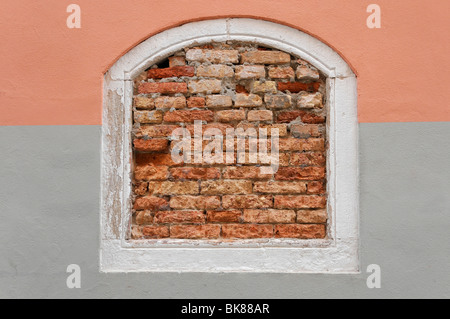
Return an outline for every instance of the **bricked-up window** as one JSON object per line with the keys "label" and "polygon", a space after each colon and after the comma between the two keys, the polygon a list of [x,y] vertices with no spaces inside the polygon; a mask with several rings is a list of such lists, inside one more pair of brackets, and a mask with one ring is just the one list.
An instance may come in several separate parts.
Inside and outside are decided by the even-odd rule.
{"label": "bricked-up window", "polygon": [[[134,80],[133,115],[133,213],[130,239],[193,239],[226,240],[272,238],[323,239],[327,237],[327,174],[326,159],[327,143],[326,120],[326,77],[308,62],[285,52],[255,44],[236,42],[225,42],[186,48],[153,65]],[[248,159],[256,149],[250,149],[251,137],[246,139],[244,161],[239,158],[235,138],[232,151],[223,146],[222,161],[208,162],[201,157],[211,141],[205,133],[210,129],[225,136],[227,129],[240,129],[251,136],[261,128],[267,129],[267,145],[270,155],[272,130],[277,129],[278,154],[275,172],[261,168],[273,164],[258,153],[256,162]],[[180,127],[191,136],[189,160],[181,162],[174,161],[172,151],[180,141],[172,139],[172,133]],[[193,124],[201,124],[200,138],[204,138],[196,149],[192,138],[200,133]],[[200,153],[200,161],[193,159]]]}

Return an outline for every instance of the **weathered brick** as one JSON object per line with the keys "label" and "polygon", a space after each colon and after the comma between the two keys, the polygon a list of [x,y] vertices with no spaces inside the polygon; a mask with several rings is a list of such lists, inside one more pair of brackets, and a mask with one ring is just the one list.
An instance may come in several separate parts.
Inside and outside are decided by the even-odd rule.
{"label": "weathered brick", "polygon": [[239,63],[239,54],[237,50],[215,50],[195,49],[191,49],[186,52],[186,58],[188,61],[207,62],[215,63],[219,64],[224,63]]}
{"label": "weathered brick", "polygon": [[147,82],[149,83],[144,83],[140,84],[138,88],[138,92],[141,94],[152,93],[172,94],[179,93],[187,93],[187,84],[185,83],[171,82],[157,82],[159,83],[151,82]]}
{"label": "weathered brick", "polygon": [[242,239],[259,238],[268,238],[273,237],[273,225],[266,225],[244,224],[226,224],[222,226],[222,238],[238,238]]}
{"label": "weathered brick", "polygon": [[319,210],[298,210],[297,213],[297,223],[308,224],[315,224],[326,223],[328,218],[326,209],[321,209]]}
{"label": "weathered brick", "polygon": [[152,238],[165,238],[169,237],[169,228],[166,226],[145,226],[142,228],[142,232],[144,236],[144,237],[149,239]]}
{"label": "weathered brick", "polygon": [[290,95],[265,95],[264,100],[268,108],[277,109],[290,108],[292,103],[292,99]]}
{"label": "weathered brick", "polygon": [[297,67],[296,74],[297,79],[300,81],[308,82],[315,81],[319,80],[320,76],[318,71],[307,66],[301,66],[301,65]]}
{"label": "weathered brick", "polygon": [[324,183],[320,181],[311,181],[313,182],[309,182],[307,188],[307,193],[310,194],[324,194],[326,191]]}
{"label": "weathered brick", "polygon": [[262,124],[258,127],[262,129],[267,129],[267,136],[272,136],[272,132],[275,132],[275,130],[278,130],[278,135],[279,137],[283,137],[287,135],[287,125],[285,124]]}
{"label": "weathered brick", "polygon": [[182,167],[180,168],[174,168],[170,169],[170,173],[174,179],[216,179],[220,178],[220,169],[218,168],[193,167]]}
{"label": "weathered brick", "polygon": [[137,182],[135,186],[134,187],[134,193],[137,195],[143,195],[147,193],[148,189],[148,183],[146,182]]}
{"label": "weathered brick", "polygon": [[290,162],[291,165],[300,166],[324,166],[326,163],[326,158],[324,154],[322,153],[317,152],[313,152],[311,153],[291,153]]}
{"label": "weathered brick", "polygon": [[202,77],[213,77],[218,78],[233,77],[234,73],[233,69],[229,66],[225,65],[210,65],[206,66],[202,65],[197,67],[197,71],[196,72],[197,76]]}
{"label": "weathered brick", "polygon": [[326,118],[322,115],[304,111],[302,110],[296,110],[294,111],[288,111],[280,112],[277,117],[277,121],[283,123],[287,123],[300,119],[303,123],[308,124],[317,124],[324,123]]}
{"label": "weathered brick", "polygon": [[135,111],[134,114],[134,120],[136,123],[153,124],[158,124],[162,122],[163,116],[163,112],[158,110],[154,111]]}
{"label": "weathered brick", "polygon": [[136,198],[133,208],[133,209],[138,210],[159,210],[168,209],[169,207],[169,203],[163,198],[152,196],[147,196],[143,197],[140,197]]}
{"label": "weathered brick", "polygon": [[174,182],[164,181],[166,182],[149,182],[149,194],[170,195],[194,195],[199,193],[199,188],[198,183],[194,181]]}
{"label": "weathered brick", "polygon": [[236,166],[232,166],[226,168],[223,173],[223,178],[228,179],[270,179],[272,176],[272,174],[263,174],[260,169],[260,167],[248,166],[242,166],[234,167]]}
{"label": "weathered brick", "polygon": [[325,176],[325,167],[280,167],[275,175],[275,180],[312,180],[323,179]]}
{"label": "weathered brick", "polygon": [[274,201],[274,207],[277,208],[295,209],[297,208],[301,209],[308,208],[326,208],[326,197],[322,196],[312,195],[276,195]]}
{"label": "weathered brick", "polygon": [[166,112],[164,116],[164,121],[169,122],[179,122],[190,123],[195,121],[196,120],[209,121],[213,121],[214,117],[214,113],[212,111],[206,110],[182,110],[180,111]]}
{"label": "weathered brick", "polygon": [[270,224],[275,223],[275,224],[282,223],[295,223],[296,215],[295,211],[291,210],[280,210],[271,209],[267,210],[244,210],[244,223]]}
{"label": "weathered brick", "polygon": [[136,133],[136,137],[140,138],[145,137],[166,137],[171,136],[173,131],[181,126],[173,125],[141,125],[137,131]]}
{"label": "weathered brick", "polygon": [[184,96],[174,97],[169,97],[165,96],[163,97],[159,97],[155,99],[155,107],[158,108],[173,108],[178,109],[185,108],[186,106],[186,99]]}
{"label": "weathered brick", "polygon": [[270,67],[269,70],[269,77],[275,79],[294,79],[295,77],[295,73],[293,69],[289,66],[279,66],[275,67]]}
{"label": "weathered brick", "polygon": [[225,135],[226,133],[226,129],[235,127],[229,124],[217,123],[212,123],[210,124],[202,125],[202,131],[200,132],[195,132],[194,127],[195,129],[195,126],[191,124],[192,125],[186,125],[186,129],[189,131],[192,136],[200,136],[204,137],[209,136],[207,132],[213,130],[211,129],[216,129],[221,131],[221,133]]}
{"label": "weathered brick", "polygon": [[154,223],[159,224],[201,224],[205,222],[205,216],[202,211],[159,211],[155,213]]}
{"label": "weathered brick", "polygon": [[307,112],[301,116],[302,122],[308,124],[318,124],[325,123],[326,119],[325,120],[325,116],[318,114],[310,112]]}
{"label": "weathered brick", "polygon": [[240,80],[243,79],[265,78],[265,67],[262,65],[243,65],[239,66],[236,66],[236,79]]}
{"label": "weathered brick", "polygon": [[311,125],[293,124],[290,127],[290,131],[293,136],[297,138],[301,138],[318,137],[322,134],[320,134],[320,129],[319,125],[309,124]]}
{"label": "weathered brick", "polygon": [[187,99],[187,106],[190,108],[204,108],[205,106],[205,98],[201,97],[191,97]]}
{"label": "weathered brick", "polygon": [[151,211],[150,210],[147,210],[143,211],[137,211],[135,221],[136,219],[136,224],[141,225],[145,224],[149,224],[153,223],[153,215]]}
{"label": "weathered brick", "polygon": [[217,111],[216,114],[216,120],[220,122],[225,122],[240,121],[245,119],[245,111],[243,110],[226,110],[222,111]]}
{"label": "weathered brick", "polygon": [[235,107],[257,107],[262,105],[262,100],[260,96],[253,94],[236,94]]}
{"label": "weathered brick", "polygon": [[309,109],[314,108],[319,108],[319,109],[323,108],[323,104],[322,103],[323,99],[322,94],[317,92],[318,93],[303,94],[299,95],[297,101],[297,107],[300,108],[305,108]]}
{"label": "weathered brick", "polygon": [[194,67],[190,66],[177,66],[173,67],[159,69],[157,68],[148,70],[148,78],[158,79],[174,77],[190,77],[194,76],[195,72],[195,71]]}
{"label": "weathered brick", "polygon": [[222,88],[221,84],[221,80],[192,80],[188,82],[189,88],[189,92],[192,94],[198,93],[209,94],[216,93],[220,93]]}
{"label": "weathered brick", "polygon": [[185,57],[181,56],[173,56],[168,58],[169,62],[169,67],[185,66],[186,64],[186,62]]}
{"label": "weathered brick", "polygon": [[206,106],[210,108],[224,107],[228,107],[232,106],[232,100],[231,96],[223,95],[210,95],[206,97]]}
{"label": "weathered brick", "polygon": [[172,158],[170,153],[138,153],[136,154],[135,155],[135,162],[137,166],[157,166],[155,167],[162,166],[178,166],[182,164],[176,163],[174,162]]}
{"label": "weathered brick", "polygon": [[227,209],[232,208],[242,209],[243,208],[269,208],[273,207],[273,197],[270,195],[226,195],[222,197],[223,204],[222,202],[223,207]]}
{"label": "weathered brick", "polygon": [[259,81],[254,81],[252,87],[252,93],[270,93],[274,94],[277,93],[277,87],[276,82],[272,81],[267,81],[263,82]]}
{"label": "weathered brick", "polygon": [[281,91],[288,91],[292,93],[298,93],[302,91],[304,91],[317,92],[320,86],[320,82],[307,83],[297,82],[278,82],[278,90]]}
{"label": "weathered brick", "polygon": [[168,167],[166,166],[161,166],[141,165],[137,165],[135,168],[134,174],[134,178],[138,181],[157,180],[164,180],[167,178],[168,174]]}
{"label": "weathered brick", "polygon": [[325,225],[309,224],[286,224],[284,225],[276,225],[274,230],[276,238],[289,238],[310,239],[321,239],[326,237],[326,229]]}
{"label": "weathered brick", "polygon": [[170,227],[170,236],[173,238],[196,239],[203,238],[207,238],[211,239],[220,237],[221,225],[176,225]]}
{"label": "weathered brick", "polygon": [[168,140],[164,139],[152,139],[148,140],[142,139],[135,139],[133,142],[135,150],[138,151],[148,152],[153,151],[161,151],[165,150],[168,146]]}
{"label": "weathered brick", "polygon": [[252,193],[252,181],[247,181],[240,180],[236,181],[205,181],[201,182],[201,194],[208,195],[236,194],[248,194]]}
{"label": "weathered brick", "polygon": [[242,54],[241,61],[242,63],[265,64],[282,64],[289,63],[291,59],[290,55],[286,53],[278,51],[250,51]]}
{"label": "weathered brick", "polygon": [[283,138],[279,140],[279,147],[280,151],[325,151],[325,142],[323,138],[310,138],[306,139],[290,138]]}
{"label": "weathered brick", "polygon": [[240,223],[242,220],[242,212],[238,210],[233,210],[231,211],[208,211],[207,214],[207,222],[214,223]]}
{"label": "weathered brick", "polygon": [[139,96],[134,98],[134,104],[137,109],[154,109],[155,107],[154,99],[146,97]]}
{"label": "weathered brick", "polygon": [[174,209],[216,209],[220,207],[220,196],[175,196],[170,199],[170,207]]}
{"label": "weathered brick", "polygon": [[247,117],[248,121],[272,121],[273,119],[273,115],[272,111],[266,110],[251,110],[250,112],[249,110]]}
{"label": "weathered brick", "polygon": [[307,184],[304,182],[288,182],[272,181],[267,182],[255,182],[254,187],[254,192],[258,193],[289,194],[302,194],[306,193],[307,189]]}

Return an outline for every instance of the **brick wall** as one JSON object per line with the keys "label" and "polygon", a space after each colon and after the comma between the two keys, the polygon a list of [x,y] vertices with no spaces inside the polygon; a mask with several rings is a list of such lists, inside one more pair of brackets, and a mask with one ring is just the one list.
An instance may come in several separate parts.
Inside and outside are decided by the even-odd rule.
{"label": "brick wall", "polygon": [[[325,238],[327,233],[326,188],[326,137],[325,78],[310,64],[287,53],[251,44],[230,42],[188,48],[153,66],[135,79],[133,146],[134,150],[134,186],[132,239],[170,238],[199,239],[300,238],[304,239]],[[170,137],[176,128],[182,127],[193,133],[195,120],[203,121],[203,129],[215,128],[224,133],[227,128],[267,128],[269,137],[273,128],[279,131],[279,168],[272,175],[259,168],[269,164],[259,157],[257,163],[241,162],[233,151],[233,161],[224,163],[190,162],[177,163],[170,154],[176,142]],[[206,139],[200,147],[205,148],[209,143]]]}

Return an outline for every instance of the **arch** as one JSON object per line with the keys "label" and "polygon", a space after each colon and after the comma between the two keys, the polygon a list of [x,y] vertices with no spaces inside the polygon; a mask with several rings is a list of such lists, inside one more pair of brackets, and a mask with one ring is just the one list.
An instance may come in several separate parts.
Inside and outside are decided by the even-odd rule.
{"label": "arch", "polygon": [[[356,76],[342,57],[328,46],[310,35],[286,26],[261,20],[235,18],[193,22],[156,34],[138,45],[119,59],[104,76],[102,174],[101,232],[101,271],[258,271],[281,272],[357,272],[359,268],[358,255],[358,138]],[[327,239],[309,241],[286,239],[217,244],[206,241],[181,241],[130,242],[126,240],[131,213],[131,158],[132,152],[130,135],[132,123],[131,109],[133,92],[133,79],[151,65],[186,47],[230,40],[256,43],[283,51],[306,60],[322,72],[327,78],[327,126],[329,147],[327,157],[327,178],[329,186],[328,205],[331,221]],[[279,263],[280,259],[286,260],[290,256],[289,263]]]}

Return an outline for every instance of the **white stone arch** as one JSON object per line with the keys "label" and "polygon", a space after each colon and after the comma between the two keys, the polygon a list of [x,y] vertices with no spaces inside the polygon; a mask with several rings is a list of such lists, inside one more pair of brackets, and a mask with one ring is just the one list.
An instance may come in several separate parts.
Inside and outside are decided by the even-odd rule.
{"label": "white stone arch", "polygon": [[[359,240],[359,200],[358,139],[356,76],[341,56],[321,41],[303,32],[280,24],[254,19],[230,18],[189,23],[157,34],[142,42],[119,59],[104,76],[102,147],[102,173],[100,270],[106,272],[172,271],[183,272],[333,272],[339,273],[359,272],[358,244]],[[318,240],[266,239],[236,241],[232,243],[222,243],[210,240],[182,240],[176,239],[133,241],[126,241],[131,215],[131,191],[132,153],[131,142],[133,78],[153,64],[186,47],[194,45],[229,40],[251,42],[285,51],[308,61],[327,76],[327,137],[329,144],[327,157],[328,205],[329,219],[327,239]]]}

